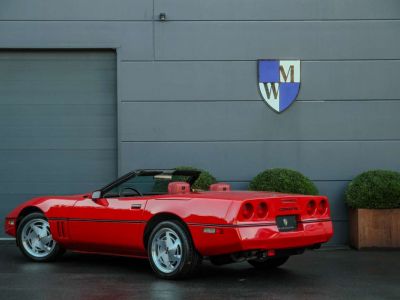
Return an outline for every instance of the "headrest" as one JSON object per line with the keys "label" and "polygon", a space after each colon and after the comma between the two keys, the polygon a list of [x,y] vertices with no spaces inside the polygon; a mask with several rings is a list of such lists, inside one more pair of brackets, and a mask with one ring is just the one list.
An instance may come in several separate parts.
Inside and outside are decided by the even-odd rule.
{"label": "headrest", "polygon": [[168,185],[168,193],[171,194],[190,193],[190,187],[189,183],[185,182],[170,182]]}
{"label": "headrest", "polygon": [[217,183],[210,185],[209,190],[212,191],[230,191],[231,188],[229,184],[225,183]]}

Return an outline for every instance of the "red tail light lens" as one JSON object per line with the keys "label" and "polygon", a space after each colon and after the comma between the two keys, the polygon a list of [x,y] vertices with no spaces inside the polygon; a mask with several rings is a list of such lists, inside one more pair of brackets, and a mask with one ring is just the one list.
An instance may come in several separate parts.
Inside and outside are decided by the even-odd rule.
{"label": "red tail light lens", "polygon": [[266,203],[264,202],[260,202],[257,207],[256,214],[258,218],[265,218],[267,214],[268,210],[268,207]]}
{"label": "red tail light lens", "polygon": [[323,200],[320,201],[318,207],[318,212],[320,215],[324,215],[327,211],[328,205],[327,201],[323,199]]}
{"label": "red tail light lens", "polygon": [[252,204],[248,203],[246,203],[242,208],[242,216],[244,219],[248,219],[252,217],[254,212],[254,209]]}
{"label": "red tail light lens", "polygon": [[311,216],[311,215],[315,214],[316,208],[316,202],[314,200],[310,200],[307,205],[307,214]]}

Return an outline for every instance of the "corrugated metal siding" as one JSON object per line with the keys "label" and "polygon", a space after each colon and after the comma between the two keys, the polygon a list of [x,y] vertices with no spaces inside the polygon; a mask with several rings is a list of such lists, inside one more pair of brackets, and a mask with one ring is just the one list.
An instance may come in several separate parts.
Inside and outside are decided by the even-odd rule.
{"label": "corrugated metal siding", "polygon": [[116,67],[114,51],[0,51],[0,58],[0,215],[4,217],[13,208],[32,197],[41,195],[81,193],[90,191],[104,185],[115,178],[117,174],[116,81]]}

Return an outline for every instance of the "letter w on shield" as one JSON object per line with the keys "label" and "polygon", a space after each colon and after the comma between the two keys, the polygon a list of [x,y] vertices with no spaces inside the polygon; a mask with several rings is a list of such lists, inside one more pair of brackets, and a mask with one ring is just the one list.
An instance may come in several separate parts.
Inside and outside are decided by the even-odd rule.
{"label": "letter w on shield", "polygon": [[264,90],[265,88],[266,95],[268,99],[271,99],[271,95],[274,100],[278,100],[279,98],[279,84],[277,83],[265,83]]}

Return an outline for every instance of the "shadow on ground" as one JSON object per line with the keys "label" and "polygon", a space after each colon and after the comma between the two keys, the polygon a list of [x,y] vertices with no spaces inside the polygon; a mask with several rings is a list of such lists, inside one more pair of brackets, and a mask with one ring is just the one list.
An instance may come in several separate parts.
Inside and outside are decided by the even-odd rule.
{"label": "shadow on ground", "polygon": [[303,255],[292,257],[282,268],[267,272],[254,269],[247,262],[217,267],[205,262],[196,278],[183,281],[167,281],[156,278],[153,274],[147,261],[129,258],[67,253],[61,260],[54,263],[34,263],[26,260],[15,246],[10,243],[0,244],[0,294],[2,299],[113,299],[192,299],[223,299],[243,298],[264,299],[348,299],[352,298],[375,299],[400,299],[400,251],[372,251],[360,252],[349,250],[324,250],[308,252]]}

